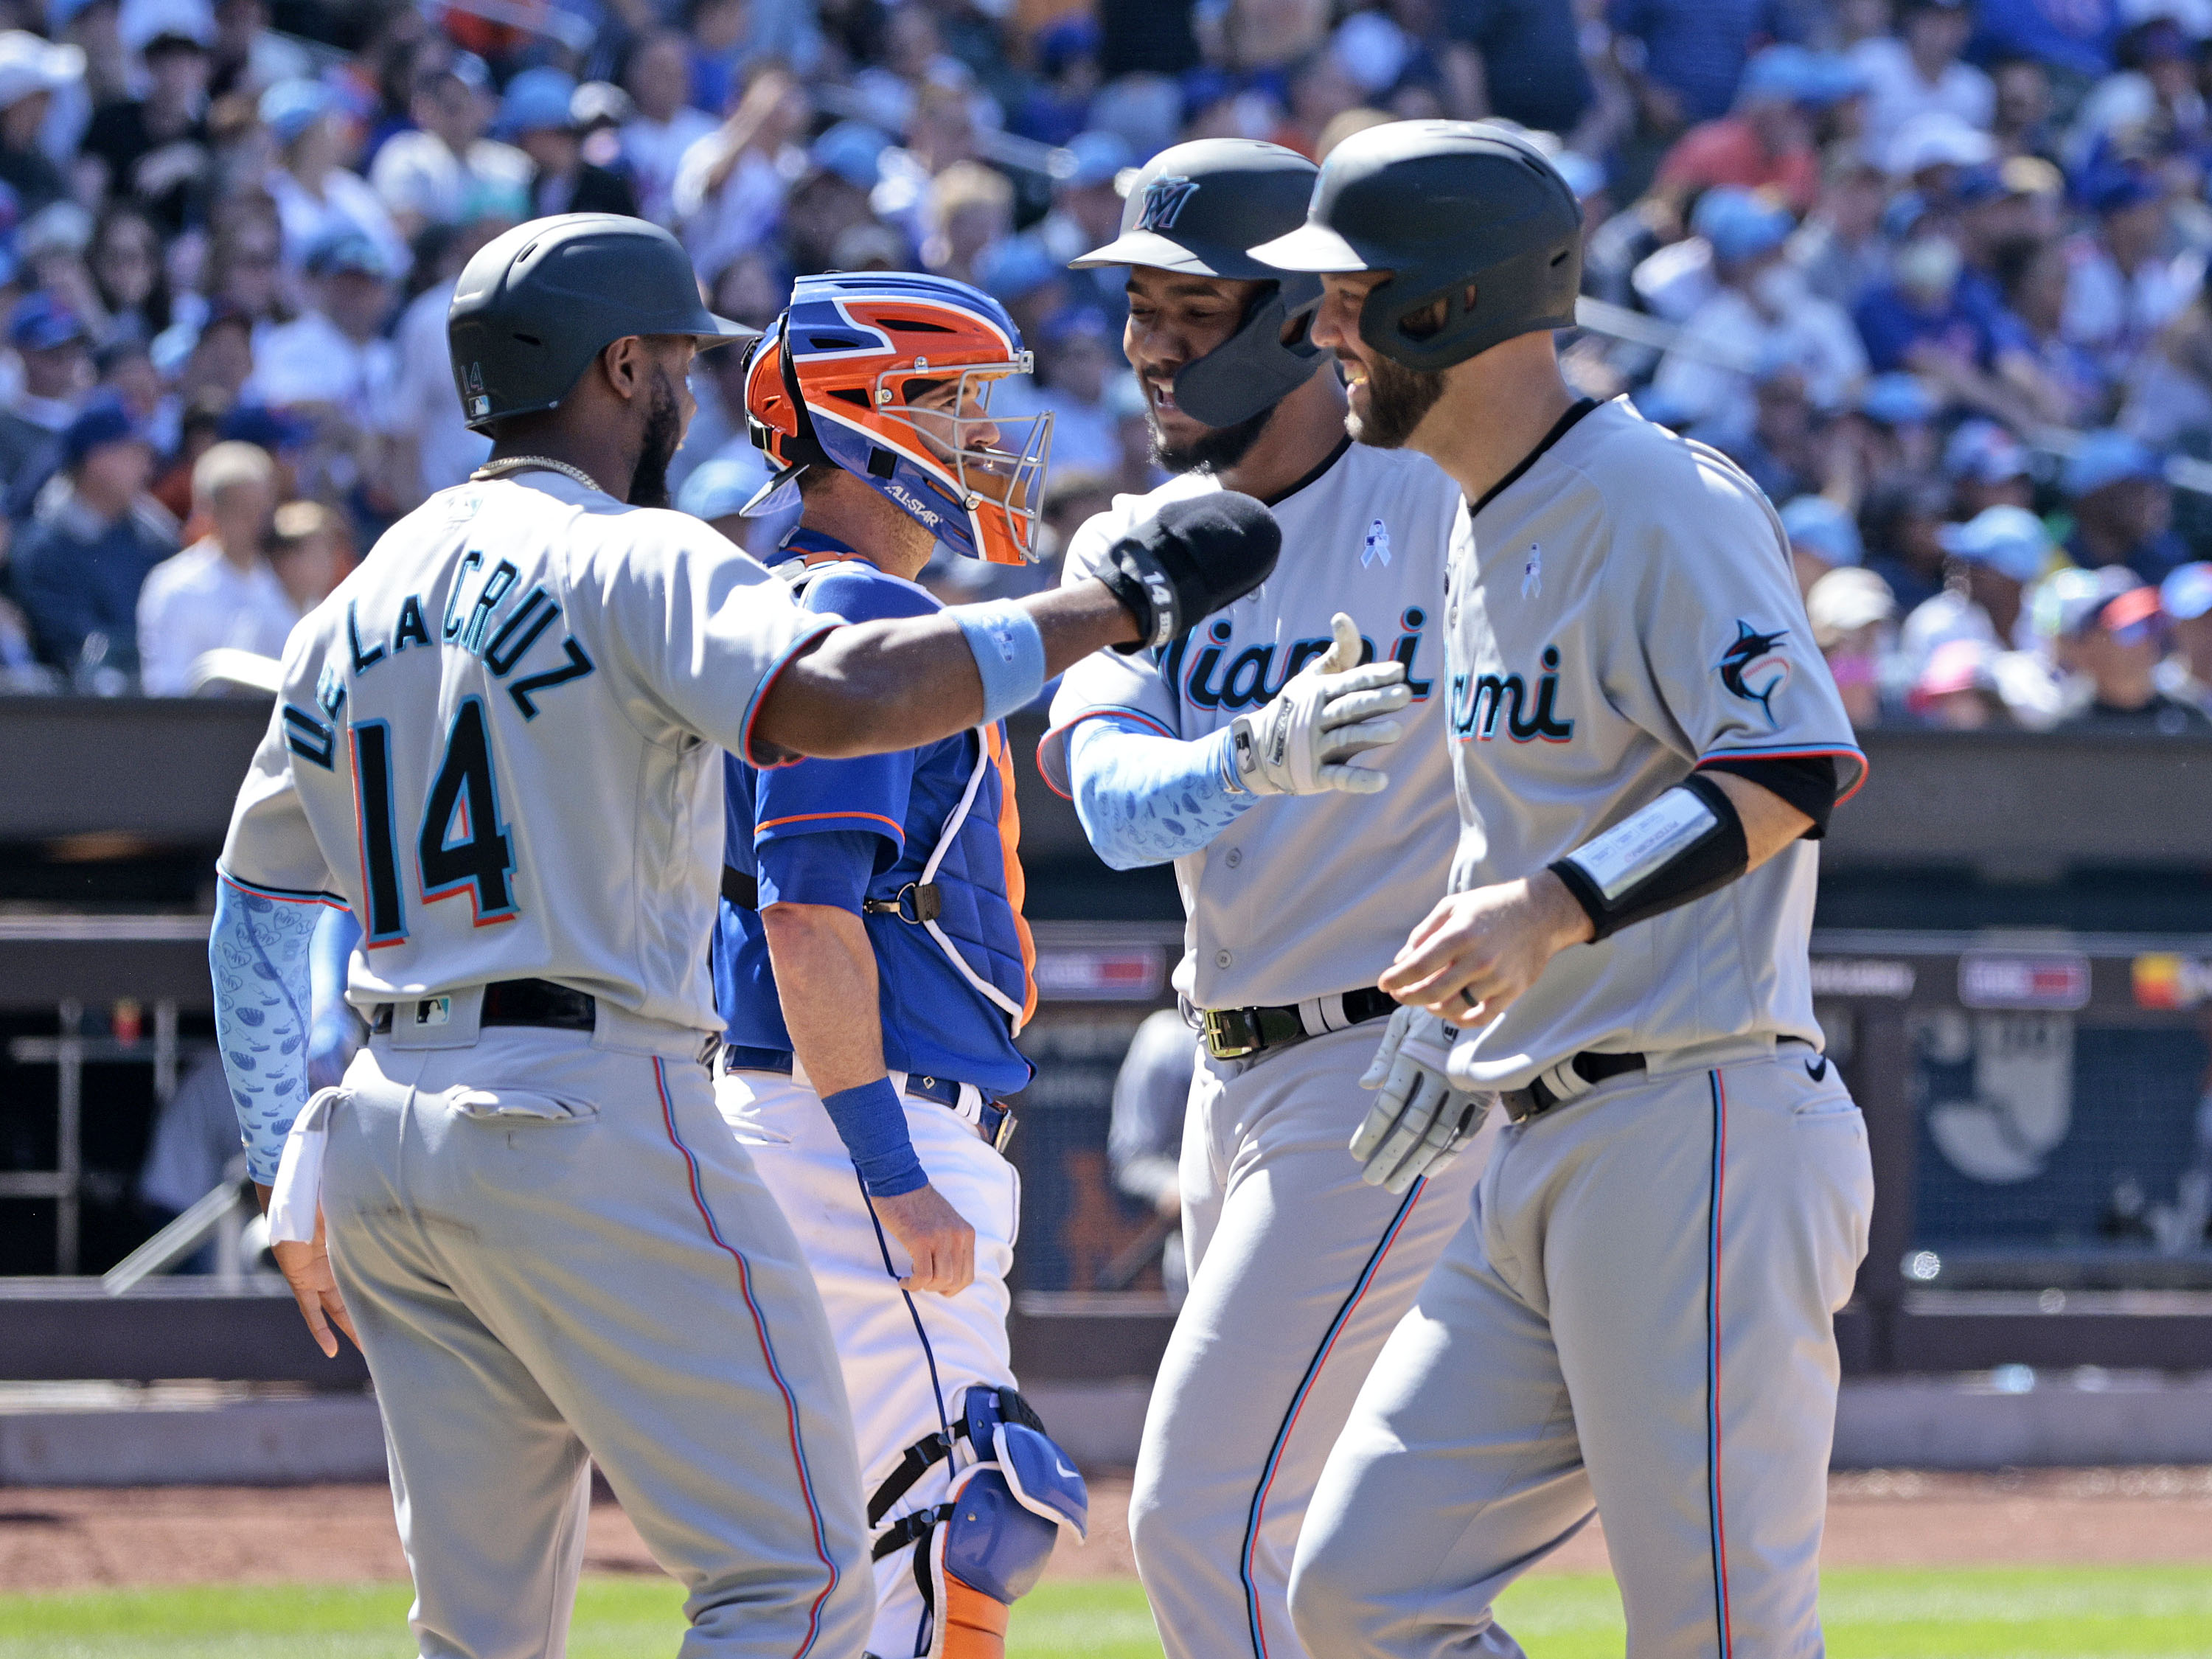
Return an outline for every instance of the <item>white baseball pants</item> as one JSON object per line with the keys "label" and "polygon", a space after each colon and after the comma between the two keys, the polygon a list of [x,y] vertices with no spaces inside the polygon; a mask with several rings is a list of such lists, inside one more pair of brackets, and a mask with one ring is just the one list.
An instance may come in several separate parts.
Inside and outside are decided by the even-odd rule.
{"label": "white baseball pants", "polygon": [[1305,1652],[1285,1604],[1292,1553],[1321,1468],[1374,1358],[1446,1242],[1462,1222],[1495,1123],[1438,1176],[1397,1196],[1364,1183],[1346,1146],[1376,1097],[1357,1085],[1385,1030],[1378,1021],[1317,1037],[1252,1061],[1218,1061],[1201,1054],[1193,1082],[1180,1172],[1191,1286],[1160,1367],[1145,1426],[1129,1515],[1133,1553],[1169,1659],[1301,1659]]}
{"label": "white baseball pants", "polygon": [[1295,1562],[1290,1601],[1301,1635],[1312,1652],[1409,1659],[1521,1651],[1491,1620],[1492,1601],[1512,1579],[1600,1513],[1625,1607],[1630,1659],[1808,1659],[1821,1653],[1817,1571],[1838,1373],[1832,1314],[1846,1300],[1866,1244],[1873,1186],[1863,1117],[1831,1068],[1807,1048],[1787,1047],[1737,1064],[1619,1079],[1501,1133],[1469,1218],[1377,1359],[1321,1481]]}
{"label": "white baseball pants", "polygon": [[612,1052],[580,1032],[495,1028],[465,1048],[400,1050],[380,1036],[356,1055],[330,1122],[322,1199],[332,1267],[369,1364],[387,1440],[398,1527],[416,1588],[410,1624],[424,1659],[556,1659],[563,1651],[584,1544],[589,1462],[597,1462],[658,1561],[688,1589],[684,1659],[851,1659],[867,1626],[866,1533],[842,1382],[820,1302],[783,1215],[716,1116],[694,1032],[667,1031],[665,1052]]}
{"label": "white baseball pants", "polygon": [[[774,1073],[738,1072],[716,1079],[716,1105],[789,1219],[821,1297],[853,1410],[862,1503],[898,1465],[907,1448],[940,1427],[940,1410],[956,1419],[969,1386],[1013,1387],[1006,1328],[1010,1274],[1019,1211],[1019,1178],[1011,1164],[949,1106],[908,1097],[906,1117],[917,1155],[933,1185],[976,1231],[975,1280],[957,1296],[901,1293],[896,1280],[912,1271],[912,1260],[887,1231],[879,1237],[848,1154],[813,1088]],[[908,1659],[917,1652],[922,1608],[910,1547],[875,1565],[876,1609],[867,1650],[881,1659]],[[944,1501],[953,1466],[940,1461],[886,1513],[884,1524]]]}

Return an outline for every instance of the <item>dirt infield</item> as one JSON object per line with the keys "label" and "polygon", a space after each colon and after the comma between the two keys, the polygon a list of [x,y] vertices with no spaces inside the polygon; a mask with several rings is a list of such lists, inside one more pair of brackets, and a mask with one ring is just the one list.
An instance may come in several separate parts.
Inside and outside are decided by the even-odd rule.
{"label": "dirt infield", "polygon": [[[387,1491],[379,1485],[293,1488],[0,1489],[0,1590],[15,1592],[164,1583],[362,1579],[405,1576]],[[1837,1566],[2189,1562],[2212,1559],[2212,1468],[1949,1474],[1886,1472],[1841,1474],[1832,1480],[1826,1562]],[[1087,1549],[1061,1548],[1052,1571],[1060,1577],[1124,1576],[1133,1571],[1126,1530],[1127,1476],[1105,1476],[1093,1482],[1095,1530]],[[652,1559],[617,1504],[595,1504],[586,1556],[587,1571],[653,1572]],[[1603,1571],[1607,1563],[1600,1529],[1593,1526],[1546,1563],[1546,1571]]]}

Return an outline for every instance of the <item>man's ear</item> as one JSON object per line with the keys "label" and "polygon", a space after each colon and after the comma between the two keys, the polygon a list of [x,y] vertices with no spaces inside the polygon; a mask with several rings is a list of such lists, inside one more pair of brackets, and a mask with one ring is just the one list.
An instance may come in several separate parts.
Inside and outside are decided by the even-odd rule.
{"label": "man's ear", "polygon": [[644,338],[629,335],[617,339],[602,350],[598,362],[613,393],[626,402],[633,400],[642,392],[648,380]]}

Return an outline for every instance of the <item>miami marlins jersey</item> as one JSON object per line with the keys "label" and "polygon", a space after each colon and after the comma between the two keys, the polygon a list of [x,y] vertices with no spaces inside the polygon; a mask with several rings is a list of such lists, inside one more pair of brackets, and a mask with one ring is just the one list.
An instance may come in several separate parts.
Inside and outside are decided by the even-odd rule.
{"label": "miami marlins jersey", "polygon": [[[1346,443],[1317,472],[1269,506],[1283,531],[1280,562],[1261,587],[1156,653],[1095,653],[1064,675],[1038,758],[1049,783],[1066,793],[1066,734],[1082,719],[1117,714],[1174,738],[1200,738],[1268,702],[1292,674],[1328,649],[1332,614],[1350,614],[1376,655],[1404,662],[1414,696],[1401,741],[1364,759],[1389,774],[1389,787],[1372,796],[1337,793],[1261,799],[1207,847],[1175,863],[1187,915],[1186,952],[1174,978],[1177,990],[1201,1008],[1285,1005],[1372,984],[1443,890],[1455,834],[1444,732],[1441,618],[1444,562],[1461,496],[1450,478],[1424,457]],[[1172,500],[1220,488],[1210,474],[1183,474],[1143,496],[1120,496],[1072,538],[1062,581],[1080,580],[1109,544]]]}
{"label": "miami marlins jersey", "polygon": [[[1842,796],[1857,788],[1865,764],[1806,618],[1778,519],[1754,484],[1720,454],[1641,419],[1623,399],[1590,406],[1456,524],[1449,573],[1449,718],[1462,830],[1450,878],[1455,892],[1529,876],[1652,801],[1702,763],[1726,757],[1833,757]],[[1454,1048],[1453,1075],[1478,1088],[1516,1089],[1577,1050],[1659,1052],[1728,1038],[1768,1035],[1822,1041],[1813,1015],[1807,955],[1818,867],[1817,844],[1800,839],[1759,868],[1702,899],[1555,957],[1531,990]]]}
{"label": "miami marlins jersey", "polygon": [[[753,878],[760,903],[781,896],[821,902],[810,891],[778,895],[777,877],[805,882],[811,857],[858,866],[836,870],[824,887],[855,909],[860,898],[892,902],[924,883],[933,890],[934,916],[921,920],[910,896],[902,914],[863,915],[876,957],[884,1057],[889,1069],[971,1083],[995,1096],[1020,1091],[1034,1071],[1012,1039],[1035,1006],[1034,947],[1021,909],[1024,891],[1013,775],[1002,722],[906,751],[844,760],[811,759],[768,771],[728,758],[726,860],[741,878]],[[724,899],[716,936],[713,974],[729,1042],[744,1048],[792,1050],[759,909]],[[926,589],[849,557],[817,568],[802,592],[801,606],[854,622],[934,614],[942,606]],[[850,556],[852,549],[804,529],[789,544],[807,551]]]}
{"label": "miami marlins jersey", "polygon": [[800,611],[784,584],[695,518],[630,507],[554,472],[534,471],[442,491],[387,531],[359,568],[289,636],[277,704],[234,811],[220,868],[233,884],[273,897],[343,902],[362,924],[347,995],[357,1008],[525,976],[553,980],[649,1018],[719,1031],[707,968],[723,839],[721,751],[745,752],[759,697],[788,657],[840,620]]}

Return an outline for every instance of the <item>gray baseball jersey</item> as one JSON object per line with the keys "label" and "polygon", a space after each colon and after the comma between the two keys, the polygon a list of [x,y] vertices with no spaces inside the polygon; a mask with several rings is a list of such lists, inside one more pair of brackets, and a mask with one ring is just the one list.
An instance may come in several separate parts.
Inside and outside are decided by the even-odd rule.
{"label": "gray baseball jersey", "polygon": [[[1808,626],[1778,520],[1754,484],[1719,453],[1644,421],[1622,399],[1593,407],[1458,520],[1449,571],[1449,713],[1462,831],[1450,878],[1455,892],[1530,875],[1652,801],[1701,763],[1718,757],[1832,756],[1844,793],[1856,788],[1865,763]],[[1819,1045],[1806,959],[1819,860],[1814,843],[1801,840],[1735,883],[1600,943],[1561,951],[1529,992],[1454,1048],[1453,1074],[1476,1087],[1511,1090],[1577,1050],[1656,1052],[1747,1036],[1796,1036]]]}
{"label": "gray baseball jersey", "polygon": [[[1065,737],[1080,720],[1116,714],[1186,741],[1213,732],[1273,699],[1289,676],[1328,649],[1332,614],[1349,613],[1379,657],[1403,661],[1415,696],[1401,741],[1369,758],[1391,778],[1382,793],[1270,798],[1257,804],[1206,848],[1175,861],[1188,924],[1176,988],[1201,1008],[1289,1004],[1372,984],[1443,890],[1457,824],[1449,794],[1438,608],[1459,490],[1425,457],[1350,445],[1305,483],[1269,506],[1282,529],[1283,560],[1267,582],[1159,653],[1095,653],[1064,676],[1038,759],[1048,781],[1066,793]],[[1143,496],[1122,495],[1076,532],[1065,562],[1064,582],[1081,580],[1106,547],[1169,501],[1220,488],[1210,475],[1183,474]]]}
{"label": "gray baseball jersey", "polygon": [[695,518],[633,508],[550,471],[441,491],[385,534],[370,557],[295,630],[286,647],[282,696],[238,801],[222,862],[230,878],[276,896],[337,895],[362,922],[347,995],[359,1007],[531,975],[557,981],[650,1019],[720,1032],[706,966],[723,836],[720,750],[744,753],[759,696],[793,652],[840,620],[799,611],[785,585]]}

